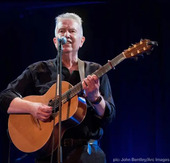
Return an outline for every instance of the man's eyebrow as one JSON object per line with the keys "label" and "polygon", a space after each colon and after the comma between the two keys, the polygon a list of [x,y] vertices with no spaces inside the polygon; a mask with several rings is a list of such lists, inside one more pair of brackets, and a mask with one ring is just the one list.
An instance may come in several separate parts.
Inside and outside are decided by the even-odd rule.
{"label": "man's eyebrow", "polygon": [[60,27],[62,28],[58,28],[58,30],[64,30],[66,28]]}
{"label": "man's eyebrow", "polygon": [[77,32],[77,29],[75,28],[70,28],[70,30],[76,30]]}

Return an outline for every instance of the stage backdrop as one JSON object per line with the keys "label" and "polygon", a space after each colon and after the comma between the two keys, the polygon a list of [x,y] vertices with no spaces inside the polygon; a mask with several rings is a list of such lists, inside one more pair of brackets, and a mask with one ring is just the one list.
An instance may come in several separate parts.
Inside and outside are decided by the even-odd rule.
{"label": "stage backdrop", "polygon": [[[169,109],[170,93],[170,50],[169,46],[170,34],[170,23],[169,14],[170,2],[165,0],[112,0],[114,1],[76,2],[56,2],[34,1],[36,2],[22,1],[17,3],[11,2],[0,3],[0,90],[5,89],[8,83],[13,80],[30,64],[37,61],[56,57],[56,51],[52,40],[54,36],[55,16],[64,12],[74,12],[80,15],[83,20],[84,34],[86,38],[86,42],[80,51],[79,58],[87,60],[97,62],[103,65],[110,59],[114,58],[133,43],[139,42],[142,39],[150,39],[154,41],[158,41],[159,46],[153,50],[150,55],[145,55],[137,60],[132,59],[128,59],[119,64],[116,68],[108,73],[111,85],[117,112],[116,119],[105,128],[104,136],[101,140],[101,145],[106,154],[108,163],[119,162],[123,159],[130,162],[158,161],[160,159],[170,159],[170,154],[169,150],[170,144],[170,113]],[[32,158],[20,152],[12,145],[10,151],[7,130],[7,116],[0,112],[0,162],[5,163],[10,152],[11,158],[11,163],[16,162],[33,163]]]}

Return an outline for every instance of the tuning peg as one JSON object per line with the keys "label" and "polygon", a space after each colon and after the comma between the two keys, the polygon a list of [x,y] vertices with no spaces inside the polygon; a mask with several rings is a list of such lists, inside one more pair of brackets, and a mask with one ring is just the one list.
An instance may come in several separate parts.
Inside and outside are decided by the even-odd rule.
{"label": "tuning peg", "polygon": [[146,44],[154,46],[158,46],[158,42],[156,41],[150,41]]}
{"label": "tuning peg", "polygon": [[[151,51],[149,51],[145,53],[147,54],[145,55],[150,55],[151,53]],[[152,49],[151,48],[151,50],[152,50]]]}
{"label": "tuning peg", "polygon": [[145,40],[141,38],[140,40],[140,44],[142,44],[144,41]]}
{"label": "tuning peg", "polygon": [[[141,57],[143,60],[144,56],[145,55],[141,54],[132,58],[136,61],[138,61]],[[139,57],[140,57],[140,58],[139,59]]]}
{"label": "tuning peg", "polygon": [[134,45],[132,46],[136,48],[138,46],[136,44],[132,44]]}
{"label": "tuning peg", "polygon": [[132,58],[136,61],[138,61],[138,57],[134,57]]}

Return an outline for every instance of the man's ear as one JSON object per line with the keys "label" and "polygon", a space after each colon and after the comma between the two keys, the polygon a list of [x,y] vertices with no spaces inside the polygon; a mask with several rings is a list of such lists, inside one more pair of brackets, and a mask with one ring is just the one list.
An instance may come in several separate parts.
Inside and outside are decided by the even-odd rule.
{"label": "man's ear", "polygon": [[53,42],[56,46],[57,41],[56,37],[53,38]]}
{"label": "man's ear", "polygon": [[82,47],[85,41],[85,37],[83,36],[82,35],[80,47]]}
{"label": "man's ear", "polygon": [[56,37],[54,37],[53,40],[54,46],[55,44],[56,50],[58,47],[58,42]]}

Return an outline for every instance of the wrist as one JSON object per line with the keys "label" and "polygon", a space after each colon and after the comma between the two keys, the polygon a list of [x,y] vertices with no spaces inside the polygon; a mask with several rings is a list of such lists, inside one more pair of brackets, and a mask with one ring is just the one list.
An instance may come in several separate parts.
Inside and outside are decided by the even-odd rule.
{"label": "wrist", "polygon": [[90,101],[91,103],[95,105],[100,103],[102,100],[102,96],[100,94],[94,101]]}

